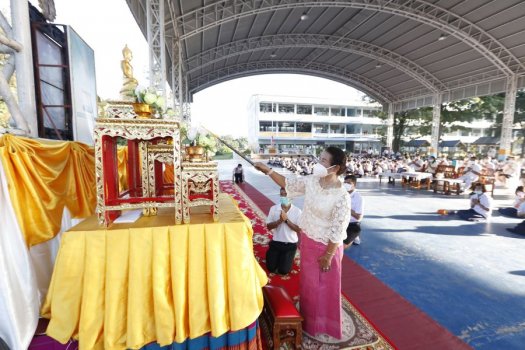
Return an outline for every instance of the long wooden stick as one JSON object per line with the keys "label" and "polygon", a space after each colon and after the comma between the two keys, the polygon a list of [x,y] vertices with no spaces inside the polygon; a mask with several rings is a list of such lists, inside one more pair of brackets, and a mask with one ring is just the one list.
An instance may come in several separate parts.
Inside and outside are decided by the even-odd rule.
{"label": "long wooden stick", "polygon": [[246,161],[253,166],[255,165],[253,161],[244,155],[238,150],[225,141],[220,137],[203,126],[200,126],[209,133],[215,138],[221,142],[227,147],[230,149]]}

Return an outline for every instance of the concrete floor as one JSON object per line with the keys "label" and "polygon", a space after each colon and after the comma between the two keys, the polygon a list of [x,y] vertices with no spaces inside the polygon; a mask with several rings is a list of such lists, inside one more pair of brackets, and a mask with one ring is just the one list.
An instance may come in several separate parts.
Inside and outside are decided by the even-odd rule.
{"label": "concrete floor", "polygon": [[[358,182],[358,188],[365,200],[365,218],[362,225],[362,245],[352,247],[345,253],[351,258],[405,298],[432,317],[436,321],[476,349],[488,350],[505,349],[525,349],[525,237],[509,233],[504,229],[515,225],[520,221],[495,215],[489,223],[473,223],[459,220],[454,216],[441,216],[436,214],[437,209],[466,209],[469,205],[467,196],[445,196],[422,190],[405,189],[398,185],[379,184],[376,179],[365,179]],[[279,201],[279,188],[270,179],[244,163],[246,180],[275,202]],[[508,190],[496,189],[493,207],[509,206],[513,199]],[[231,172],[239,159],[220,161],[220,179],[231,179]],[[302,207],[302,198],[293,203]],[[278,170],[289,176],[286,171]]]}

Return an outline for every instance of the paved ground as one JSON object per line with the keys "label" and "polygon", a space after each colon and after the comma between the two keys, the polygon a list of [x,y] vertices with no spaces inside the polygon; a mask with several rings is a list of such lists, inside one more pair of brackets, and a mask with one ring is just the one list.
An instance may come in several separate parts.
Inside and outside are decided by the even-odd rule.
{"label": "paved ground", "polygon": [[[399,185],[379,184],[377,180],[367,179],[357,183],[365,199],[365,219],[363,223],[362,244],[347,250],[347,255],[434,319],[476,349],[490,350],[503,349],[525,349],[525,237],[510,234],[504,228],[514,226],[520,220],[494,216],[490,223],[474,223],[462,221],[453,216],[438,216],[435,211],[440,208],[455,209],[469,208],[467,196],[442,196],[423,190],[404,189]],[[246,164],[246,180],[277,203],[280,189],[270,180]],[[513,201],[507,190],[495,189],[495,207],[507,206]],[[231,179],[231,173],[238,160],[220,162],[220,179]],[[302,206],[302,200],[295,200],[295,204]]]}

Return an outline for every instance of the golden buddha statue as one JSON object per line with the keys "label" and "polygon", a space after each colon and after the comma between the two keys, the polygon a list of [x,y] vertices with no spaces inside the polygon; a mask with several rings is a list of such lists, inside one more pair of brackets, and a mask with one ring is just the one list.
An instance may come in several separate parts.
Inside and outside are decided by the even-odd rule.
{"label": "golden buddha statue", "polygon": [[134,100],[134,93],[136,88],[138,84],[137,80],[133,76],[133,68],[131,64],[132,57],[132,51],[126,45],[122,51],[123,55],[123,59],[121,62],[121,68],[124,74],[123,81],[123,86],[121,90],[120,89],[121,98],[125,100]]}

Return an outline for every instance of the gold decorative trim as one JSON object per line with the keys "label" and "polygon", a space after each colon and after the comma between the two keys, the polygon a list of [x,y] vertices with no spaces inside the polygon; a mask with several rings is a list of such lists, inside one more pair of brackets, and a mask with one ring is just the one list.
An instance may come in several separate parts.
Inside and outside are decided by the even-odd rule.
{"label": "gold decorative trim", "polygon": [[[218,221],[218,206],[219,186],[217,166],[217,162],[201,163],[195,166],[198,163],[192,163],[184,162],[182,165],[182,191],[183,223],[190,223],[190,208],[195,206],[208,205],[212,206],[212,213],[214,221]],[[212,199],[198,199],[190,201],[190,190],[196,190],[195,193],[203,193],[212,190]],[[210,180],[214,184],[210,190],[209,184]]]}

